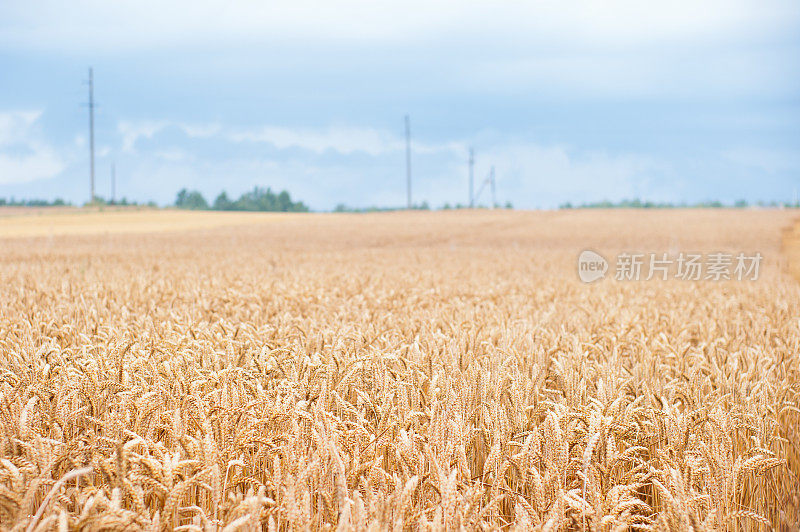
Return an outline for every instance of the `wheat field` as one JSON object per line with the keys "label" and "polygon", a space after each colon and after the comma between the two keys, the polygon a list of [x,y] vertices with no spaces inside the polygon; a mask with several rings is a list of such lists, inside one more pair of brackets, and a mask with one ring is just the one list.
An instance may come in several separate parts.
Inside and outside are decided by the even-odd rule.
{"label": "wheat field", "polygon": [[[648,211],[468,212],[297,215],[220,221],[214,213],[137,213],[105,224],[102,212],[71,226],[54,214],[45,220],[0,218],[0,527],[4,530],[550,530],[798,530],[800,511],[800,288],[792,274],[792,211],[654,210]],[[577,279],[576,258],[587,247],[601,252],[758,251],[765,257],[758,281],[604,281],[585,285]]]}

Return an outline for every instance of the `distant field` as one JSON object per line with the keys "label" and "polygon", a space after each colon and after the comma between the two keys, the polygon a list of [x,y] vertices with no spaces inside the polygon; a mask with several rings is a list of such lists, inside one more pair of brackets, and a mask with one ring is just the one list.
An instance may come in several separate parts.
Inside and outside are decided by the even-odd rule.
{"label": "distant field", "polygon": [[69,208],[24,208],[8,207],[0,209],[0,238],[133,233],[144,233],[181,231],[268,222],[275,222],[287,215],[279,213],[232,212],[143,209],[109,209],[104,211]]}
{"label": "distant field", "polygon": [[[169,211],[40,213],[0,218],[0,528],[243,530],[361,530],[528,529],[553,530],[797,530],[800,517],[800,286],[792,276],[797,232],[792,211],[666,210],[519,212],[498,211],[296,215]],[[614,281],[613,262],[607,279],[589,285],[578,281],[576,259],[585,248],[611,259],[619,253],[762,253],[764,260],[757,281]]]}
{"label": "distant field", "polygon": [[800,218],[795,223],[784,228],[782,244],[782,248],[783,254],[787,262],[788,271],[800,282]]}

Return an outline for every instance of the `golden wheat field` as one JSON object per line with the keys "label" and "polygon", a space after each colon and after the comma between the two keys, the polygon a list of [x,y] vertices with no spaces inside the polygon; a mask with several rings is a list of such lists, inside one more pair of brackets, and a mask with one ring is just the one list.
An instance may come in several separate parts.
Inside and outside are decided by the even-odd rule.
{"label": "golden wheat field", "polygon": [[[791,211],[702,210],[576,211],[549,212],[458,212],[218,217],[218,213],[92,213],[0,218],[0,522],[4,530],[498,530],[797,530],[800,506],[800,288],[792,275]],[[611,257],[618,252],[759,251],[765,258],[758,281],[604,281],[586,285],[577,278],[576,256],[587,247]]]}

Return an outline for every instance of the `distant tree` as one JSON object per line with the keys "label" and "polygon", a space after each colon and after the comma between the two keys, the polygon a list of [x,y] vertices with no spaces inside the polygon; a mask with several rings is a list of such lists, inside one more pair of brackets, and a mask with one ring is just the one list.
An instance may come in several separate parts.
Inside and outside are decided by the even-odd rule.
{"label": "distant tree", "polygon": [[216,210],[220,210],[225,211],[233,209],[233,203],[228,197],[225,191],[222,191],[217,197],[214,201],[212,209]]}
{"label": "distant tree", "polygon": [[216,210],[257,211],[300,212],[307,212],[309,208],[301,202],[293,202],[289,193],[285,190],[276,194],[269,188],[264,189],[256,186],[253,190],[244,193],[235,201],[231,200],[224,191],[220,193],[214,201],[212,208]]}
{"label": "distant tree", "polygon": [[276,198],[270,188],[262,189],[256,186],[252,191],[246,192],[235,202],[235,209],[246,211],[278,211]]}
{"label": "distant tree", "polygon": [[[253,189],[244,193],[234,201],[223,191],[219,194],[210,207],[200,192],[187,190],[185,187],[178,192],[175,202],[176,207],[186,209],[208,209],[228,211],[268,211],[291,212],[308,212],[308,208],[304,203],[292,201],[289,192],[284,190],[276,194],[269,188],[254,187]],[[341,209],[347,209],[343,204]]]}
{"label": "distant tree", "polygon": [[302,201],[297,201],[299,202],[294,202],[292,205],[291,212],[309,212],[309,207],[305,205]]}
{"label": "distant tree", "polygon": [[513,209],[513,204],[509,201],[507,201],[504,207],[506,209]]}
{"label": "distant tree", "polygon": [[293,204],[291,200],[290,196],[288,192],[284,190],[279,193],[277,197],[277,210],[284,212],[290,212],[293,208]]}
{"label": "distant tree", "polygon": [[744,199],[740,199],[735,202],[734,206],[738,208],[744,208],[748,206],[748,204],[746,200]]}
{"label": "distant tree", "polygon": [[177,194],[175,202],[175,206],[182,209],[199,210],[208,209],[208,204],[206,200],[199,191],[194,190],[189,192],[186,188],[182,188]]}

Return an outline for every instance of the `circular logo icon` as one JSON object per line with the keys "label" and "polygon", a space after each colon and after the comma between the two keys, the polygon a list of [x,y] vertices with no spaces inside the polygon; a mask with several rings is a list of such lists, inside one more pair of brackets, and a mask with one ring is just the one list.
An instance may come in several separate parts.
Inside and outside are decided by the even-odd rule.
{"label": "circular logo icon", "polygon": [[583,250],[578,257],[578,275],[581,280],[586,283],[591,283],[604,278],[608,268],[608,262],[603,256],[591,250]]}

